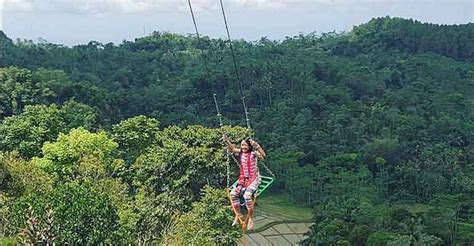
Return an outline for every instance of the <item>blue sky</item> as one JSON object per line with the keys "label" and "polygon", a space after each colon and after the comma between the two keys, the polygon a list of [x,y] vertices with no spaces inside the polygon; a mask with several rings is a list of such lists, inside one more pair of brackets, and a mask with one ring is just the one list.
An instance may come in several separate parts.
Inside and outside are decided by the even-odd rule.
{"label": "blue sky", "polygon": [[[3,29],[9,37],[36,40],[42,38],[50,42],[71,45],[84,43],[93,40],[105,43],[110,42],[118,43],[124,40],[129,40],[146,35],[155,30],[186,34],[195,33],[186,0],[0,0],[0,8],[3,8]],[[416,19],[421,21],[442,24],[461,24],[474,22],[474,0],[275,0],[224,0],[232,36],[249,40],[257,40],[261,37],[265,36],[271,39],[280,39],[302,33],[338,31],[346,31],[373,18],[388,15]],[[224,37],[225,31],[219,7],[219,0],[192,0],[201,34],[213,37]]]}

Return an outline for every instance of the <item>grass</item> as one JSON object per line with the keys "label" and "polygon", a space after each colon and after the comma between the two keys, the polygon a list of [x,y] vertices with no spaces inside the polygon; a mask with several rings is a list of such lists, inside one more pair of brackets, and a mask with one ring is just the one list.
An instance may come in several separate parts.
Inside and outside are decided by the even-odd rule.
{"label": "grass", "polygon": [[303,207],[293,203],[288,195],[282,194],[271,194],[267,193],[258,198],[257,203],[258,204],[256,209],[257,213],[261,213],[274,218],[280,218],[283,220],[307,220],[312,218],[312,209],[308,207]]}

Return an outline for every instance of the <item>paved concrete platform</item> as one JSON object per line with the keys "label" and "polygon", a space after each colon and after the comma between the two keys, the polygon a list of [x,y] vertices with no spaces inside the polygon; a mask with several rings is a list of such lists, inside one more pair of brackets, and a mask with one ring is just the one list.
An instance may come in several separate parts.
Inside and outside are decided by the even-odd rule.
{"label": "paved concrete platform", "polygon": [[304,235],[308,230],[309,232],[310,223],[301,223],[297,222],[293,223],[283,221],[265,214],[260,214],[256,215],[255,220],[255,228],[244,235],[239,244],[244,246],[251,245],[297,245],[305,238]]}

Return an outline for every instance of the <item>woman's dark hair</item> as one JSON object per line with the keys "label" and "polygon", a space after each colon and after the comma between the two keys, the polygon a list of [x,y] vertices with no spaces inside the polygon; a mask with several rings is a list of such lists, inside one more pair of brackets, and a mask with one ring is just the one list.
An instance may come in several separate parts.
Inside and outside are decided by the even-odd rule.
{"label": "woman's dark hair", "polygon": [[247,144],[249,147],[249,152],[255,151],[254,150],[254,149],[250,141],[252,139],[249,137],[245,138],[244,140]]}

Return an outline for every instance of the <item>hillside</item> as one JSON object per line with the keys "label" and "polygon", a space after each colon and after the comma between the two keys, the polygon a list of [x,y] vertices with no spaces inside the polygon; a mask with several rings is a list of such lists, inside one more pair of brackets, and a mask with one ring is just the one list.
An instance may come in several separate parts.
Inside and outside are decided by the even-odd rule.
{"label": "hillside", "polygon": [[[91,42],[71,47],[44,42],[11,40],[3,32],[0,36],[3,64],[0,73],[0,193],[2,228],[0,236],[15,237],[38,218],[39,228],[55,236],[58,243],[67,243],[68,238],[90,243],[120,240],[130,243],[208,243],[219,238],[221,244],[233,244],[241,236],[239,231],[228,227],[232,219],[223,190],[226,183],[226,164],[212,95],[216,93],[226,125],[236,143],[249,134],[243,127],[245,123],[238,82],[235,77],[229,47],[225,40],[205,38],[200,47],[195,37],[169,33],[155,32],[149,36],[119,44]],[[264,38],[253,42],[235,39],[234,44],[253,131],[257,139],[268,152],[267,164],[277,177],[267,196],[286,196],[293,204],[314,209],[311,231],[305,236],[304,244],[342,245],[429,244],[461,245],[474,242],[474,200],[474,24],[438,25],[399,18],[383,17],[355,27],[351,32],[296,36],[277,41]],[[70,210],[63,199],[68,196],[79,198],[76,208],[87,206],[91,211]],[[79,233],[58,223],[72,219],[85,233]],[[107,228],[85,226],[91,224],[106,224]],[[196,230],[203,236],[196,240]],[[236,177],[236,170],[232,169],[232,178]]]}

